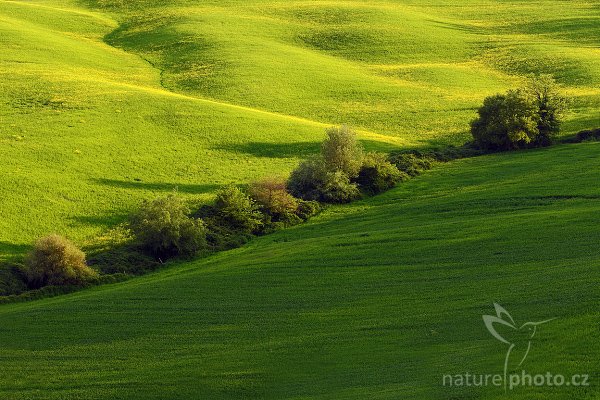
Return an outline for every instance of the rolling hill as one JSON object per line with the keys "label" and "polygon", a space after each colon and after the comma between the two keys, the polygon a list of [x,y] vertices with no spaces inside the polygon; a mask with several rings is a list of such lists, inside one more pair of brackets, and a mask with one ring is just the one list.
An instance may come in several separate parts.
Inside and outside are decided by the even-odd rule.
{"label": "rolling hill", "polygon": [[380,150],[461,143],[468,139],[468,122],[484,97],[518,84],[526,73],[553,73],[575,100],[563,131],[569,133],[598,124],[600,70],[597,45],[600,12],[597,2],[462,2],[460,7],[449,1],[307,2],[231,1],[105,1],[40,0],[0,2],[0,31],[3,51],[0,55],[0,149],[2,189],[9,195],[0,197],[0,252],[4,261],[20,257],[36,237],[52,232],[64,233],[84,246],[95,245],[142,200],[176,188],[183,194],[206,199],[220,184],[244,183],[267,174],[287,174],[300,159],[317,151],[324,127],[345,122],[359,129],[368,148]]}
{"label": "rolling hill", "polygon": [[518,399],[597,399],[600,370],[598,284],[600,204],[596,170],[600,167],[599,144],[584,144],[458,161],[432,171],[385,194],[348,206],[332,208],[307,224],[256,239],[247,246],[192,263],[180,264],[141,278],[60,297],[0,307],[1,360],[0,397],[7,399],[132,398],[390,399],[507,398],[501,387],[450,388],[442,386],[442,374],[474,373],[501,374],[506,347],[491,336],[483,324],[482,315],[493,313],[493,302],[499,302],[520,322],[558,318],[541,328],[524,368],[530,373],[590,374],[591,387],[518,387],[508,395]]}
{"label": "rolling hill", "polygon": [[[540,329],[524,367],[531,373],[590,374],[591,387],[517,387],[508,396],[521,399],[597,399],[600,368],[598,320],[600,240],[599,144],[587,143],[453,161],[381,195],[348,205],[332,207],[307,224],[255,239],[244,247],[191,262],[174,262],[147,276],[36,302],[0,305],[0,399],[96,398],[445,399],[506,398],[500,387],[443,387],[442,375],[465,373],[501,374],[506,348],[486,331],[481,315],[494,313],[494,301],[506,308],[519,323],[557,318]],[[441,0],[312,1],[232,0],[2,0],[0,8],[0,292],[7,266],[22,259],[34,239],[51,232],[64,234],[86,249],[120,240],[115,229],[142,200],[175,190],[193,203],[207,201],[221,184],[248,182],[266,175],[286,175],[302,159],[318,151],[325,127],[342,123],[354,125],[367,149],[384,151],[461,144],[469,139],[468,124],[484,97],[521,84],[528,73],[552,73],[573,100],[563,128],[564,135],[600,125],[600,5],[599,1]]]}

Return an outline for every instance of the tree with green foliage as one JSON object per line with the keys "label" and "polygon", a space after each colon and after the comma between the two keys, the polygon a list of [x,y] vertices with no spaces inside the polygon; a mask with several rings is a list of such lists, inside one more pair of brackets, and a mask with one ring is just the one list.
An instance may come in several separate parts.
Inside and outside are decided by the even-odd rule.
{"label": "tree with green foliage", "polygon": [[288,191],[286,187],[286,183],[283,178],[269,177],[251,184],[249,190],[251,198],[258,204],[265,218],[264,225],[273,225],[272,228],[276,225],[281,226],[289,226],[302,222],[301,218],[297,214],[299,204],[299,200],[293,197]]}
{"label": "tree with green foliage", "polygon": [[483,105],[478,111],[479,116],[471,124],[471,132],[477,145],[486,150],[509,150],[530,147],[548,146],[559,132],[562,115],[567,105],[567,100],[560,94],[558,85],[550,75],[541,75],[539,76],[531,76],[526,86],[521,89],[508,91],[505,95],[496,95],[486,98]]}
{"label": "tree with green foliage", "polygon": [[351,178],[357,176],[361,166],[363,150],[357,139],[356,134],[351,128],[346,125],[339,127],[331,127],[326,132],[327,136],[322,145],[322,156],[327,170],[333,172],[341,171]]}
{"label": "tree with green foliage", "polygon": [[326,173],[322,188],[321,189],[321,200],[328,203],[348,203],[361,197],[360,191],[356,183],[350,181],[350,179],[346,173],[338,170],[339,171],[330,171]]}
{"label": "tree with green foliage", "polygon": [[400,172],[396,166],[389,162],[385,154],[374,152],[370,152],[365,155],[360,171],[356,180],[361,190],[370,194],[376,194],[387,190],[395,186],[397,182],[408,178],[408,174]]}
{"label": "tree with green foliage", "polygon": [[301,162],[297,168],[293,170],[287,183],[287,187],[289,191],[293,196],[306,200],[321,200],[322,196],[322,188],[323,188],[327,172],[325,164],[321,156],[315,156]]}
{"label": "tree with green foliage", "polygon": [[130,228],[141,245],[156,257],[191,256],[206,247],[206,229],[202,220],[189,217],[189,210],[182,199],[173,194],[158,198],[152,201],[144,201],[138,212],[131,217]]}
{"label": "tree with green foliage", "polygon": [[471,132],[477,144],[482,148],[493,151],[518,149],[527,147],[530,143],[536,139],[539,133],[538,128],[538,110],[532,99],[521,90],[511,90],[505,95],[496,95],[485,98],[483,106],[478,111],[479,117],[471,123]]}
{"label": "tree with green foliage", "polygon": [[331,203],[343,203],[348,202],[360,196],[360,192],[356,184],[351,180],[357,177],[361,167],[363,156],[363,149],[356,137],[356,133],[346,125],[339,127],[332,127],[326,131],[327,136],[322,145],[321,154],[302,162],[292,173],[287,184],[289,192],[296,197],[306,200],[313,200]]}
{"label": "tree with green foliage", "polygon": [[538,116],[537,124],[538,134],[532,144],[535,146],[547,146],[551,144],[554,137],[559,133],[560,129],[561,119],[568,103],[566,98],[560,94],[559,86],[551,75],[546,74],[538,76],[531,76],[527,85],[525,86],[524,91],[532,100],[537,108]]}
{"label": "tree with green foliage", "polygon": [[54,234],[40,239],[35,243],[34,248],[28,256],[26,260],[26,274],[28,285],[32,288],[39,288],[45,286],[52,285],[56,286],[63,285],[78,285],[83,284],[98,276],[97,272],[86,265],[86,258],[84,253],[80,249],[67,239],[57,234]]}
{"label": "tree with green foliage", "polygon": [[241,233],[251,233],[257,230],[262,223],[263,217],[256,202],[243,191],[235,185],[228,185],[218,191],[215,202],[216,218],[221,224]]}

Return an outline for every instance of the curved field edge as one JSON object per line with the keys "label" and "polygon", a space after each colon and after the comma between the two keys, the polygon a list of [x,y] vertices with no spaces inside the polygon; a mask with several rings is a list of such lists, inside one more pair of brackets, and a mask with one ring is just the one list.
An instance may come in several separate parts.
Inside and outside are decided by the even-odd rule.
{"label": "curved field edge", "polygon": [[[565,127],[566,134],[599,124],[598,53],[593,41],[598,11],[593,2],[543,2],[548,12],[522,2],[466,2],[462,9],[449,2],[300,2],[194,2],[37,0],[0,2],[0,29],[4,46],[0,58],[0,171],[3,192],[11,194],[0,198],[0,263],[21,258],[36,238],[56,231],[66,235],[88,249],[114,240],[109,230],[121,222],[141,201],[175,189],[188,198],[208,200],[216,188],[227,183],[245,183],[265,175],[285,175],[302,159],[317,151],[325,125],[343,122],[362,127],[361,137],[369,149],[381,150],[462,142],[468,136],[467,123],[484,96],[515,86],[525,72],[554,72],[576,100]],[[560,36],[553,29],[567,27]]]}
{"label": "curved field edge", "polygon": [[333,207],[309,223],[254,240],[247,246],[129,281],[26,304],[0,305],[1,359],[0,393],[3,398],[240,398],[468,398],[506,398],[502,387],[442,387],[442,374],[501,373],[506,348],[486,331],[481,315],[494,313],[493,302],[501,303],[519,323],[556,318],[541,329],[524,367],[530,373],[590,374],[592,387],[523,387],[511,392],[511,398],[595,398],[600,370],[597,323],[600,254],[595,250],[600,238],[600,198],[595,171],[600,167],[598,142],[460,160],[431,171],[380,196],[347,206]]}

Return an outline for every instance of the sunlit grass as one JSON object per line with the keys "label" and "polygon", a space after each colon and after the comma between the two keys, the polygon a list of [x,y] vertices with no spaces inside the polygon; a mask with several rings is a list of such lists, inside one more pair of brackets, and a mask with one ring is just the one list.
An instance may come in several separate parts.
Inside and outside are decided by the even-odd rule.
{"label": "sunlit grass", "polygon": [[[594,125],[598,107],[597,82],[600,78],[597,49],[591,47],[583,32],[592,29],[599,12],[588,3],[544,2],[547,12],[561,13],[563,20],[549,18],[540,8],[526,3],[466,2],[457,7],[453,2],[271,2],[217,2],[87,1],[88,8],[69,0],[0,2],[0,31],[3,46],[0,61],[0,156],[4,195],[0,200],[0,243],[24,246],[42,234],[57,230],[84,244],[119,221],[143,198],[177,187],[184,192],[207,198],[218,184],[247,181],[266,174],[286,174],[322,136],[324,127],[345,122],[355,126],[369,148],[384,150],[400,147],[463,142],[468,139],[468,123],[482,98],[520,83],[527,72],[554,73],[576,99],[565,130],[571,132]],[[555,34],[552,27],[584,21],[574,34]],[[285,156],[274,157],[274,149],[280,149]]]}
{"label": "sunlit grass", "polygon": [[[541,330],[523,367],[530,374],[590,374],[590,379],[597,377],[600,364],[597,302],[600,258],[595,246],[600,240],[600,193],[597,186],[598,144],[591,143],[460,160],[435,169],[380,196],[346,206],[332,208],[305,224],[251,241],[249,245],[199,261],[174,264],[160,272],[126,282],[26,304],[0,306],[1,356],[0,397],[5,398],[230,398],[291,399],[301,398],[388,399],[507,398],[502,387],[447,388],[441,385],[443,374],[475,373],[501,374],[506,347],[487,332],[481,315],[493,313],[493,302],[500,302],[518,322],[556,317]],[[592,387],[529,387],[511,391],[510,399],[594,399],[598,392],[592,381]]]}

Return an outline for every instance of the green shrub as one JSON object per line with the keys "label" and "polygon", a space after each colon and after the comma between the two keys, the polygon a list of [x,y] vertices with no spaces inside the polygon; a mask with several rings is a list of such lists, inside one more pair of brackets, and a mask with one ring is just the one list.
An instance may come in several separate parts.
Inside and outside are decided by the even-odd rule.
{"label": "green shrub", "polygon": [[50,285],[54,286],[73,285],[80,285],[98,277],[97,272],[87,266],[84,253],[67,239],[58,235],[54,234],[38,240],[35,244],[34,248],[27,258],[26,263],[26,272],[29,288],[38,288]]}
{"label": "green shrub", "polygon": [[338,128],[331,128],[327,130],[327,136],[322,145],[322,151],[320,157],[314,157],[301,163],[292,173],[287,183],[288,190],[294,196],[306,200],[320,201],[334,203],[344,203],[360,197],[360,193],[355,183],[350,180],[357,177],[362,163],[363,151],[356,138],[356,134],[348,127],[344,125]]}
{"label": "green shrub", "polygon": [[321,211],[321,205],[316,201],[311,201],[299,200],[297,209],[296,214],[299,218],[303,220],[307,220],[311,217],[317,214]]}
{"label": "green shrub", "polygon": [[531,145],[535,147],[546,146],[550,145],[560,130],[561,119],[567,106],[567,99],[560,94],[559,87],[551,75],[542,75],[538,76],[531,76],[528,83],[524,89],[524,93],[531,98],[537,109],[537,125],[538,133]]}
{"label": "green shrub", "polygon": [[431,155],[408,152],[398,153],[390,155],[389,160],[400,172],[412,177],[416,176],[423,172],[423,171],[431,169],[435,160]]}
{"label": "green shrub", "polygon": [[577,142],[590,141],[600,140],[600,128],[596,128],[596,129],[589,130],[585,130],[578,132],[576,136],[576,140]]}
{"label": "green shrub", "polygon": [[2,265],[0,269],[0,296],[7,296],[24,292],[28,289],[27,282],[28,280],[26,271],[23,265]]}
{"label": "green shrub", "polygon": [[328,203],[347,203],[359,198],[360,198],[360,192],[356,184],[351,182],[349,176],[342,171],[336,171],[334,172],[328,172],[325,177],[325,180],[321,189],[321,200]]}
{"label": "green shrub", "polygon": [[89,256],[88,259],[88,264],[106,276],[116,274],[141,275],[148,272],[153,271],[159,268],[161,264],[152,256],[140,252],[138,247],[133,244],[127,243],[108,248]]}
{"label": "green shrub", "polygon": [[374,194],[380,193],[389,189],[395,186],[397,182],[408,178],[407,173],[401,173],[396,166],[390,163],[385,154],[372,152],[367,154],[364,159],[356,181],[361,189],[367,193]]}
{"label": "green shrub", "polygon": [[219,251],[231,249],[239,247],[249,242],[253,235],[247,232],[241,232],[230,227],[222,225],[217,218],[211,218],[206,221],[208,229],[207,236],[207,243],[213,251]]}
{"label": "green shrub", "polygon": [[263,217],[256,202],[240,189],[234,185],[229,185],[218,191],[215,203],[216,219],[219,224],[241,233],[253,233],[262,225]]}
{"label": "green shrub", "polygon": [[322,145],[322,155],[327,170],[331,172],[342,171],[351,178],[356,177],[361,167],[363,150],[356,137],[356,133],[345,124],[340,127],[335,127],[329,128],[326,132],[327,136]]}
{"label": "green shrub", "polygon": [[471,132],[477,145],[486,150],[493,151],[511,150],[528,147],[531,142],[535,141],[539,133],[538,128],[538,115],[536,106],[531,97],[520,91],[510,91],[505,95],[496,95],[486,98],[483,105],[478,111],[479,117],[471,122]]}
{"label": "green shrub", "polygon": [[298,208],[298,199],[295,198],[287,191],[285,179],[270,177],[272,178],[265,178],[250,185],[249,193],[251,197],[260,207],[260,209],[265,216],[265,225],[279,223],[283,226],[293,225],[301,222],[300,218],[295,214]]}
{"label": "green shrub", "polygon": [[156,257],[191,256],[206,247],[206,229],[203,221],[188,217],[189,210],[181,198],[174,195],[164,196],[151,201],[144,201],[139,211],[131,217],[130,228],[139,243],[148,251]]}
{"label": "green shrub", "polygon": [[552,77],[548,75],[532,76],[527,84],[523,89],[509,91],[504,95],[496,95],[486,98],[483,105],[478,111],[479,117],[471,122],[471,132],[476,143],[480,148],[490,151],[497,151],[517,149],[532,147],[548,146],[559,132],[562,115],[567,105],[567,100],[559,94],[558,86]]}
{"label": "green shrub", "polygon": [[321,157],[313,157],[302,162],[291,174],[287,182],[287,188],[292,195],[298,198],[306,200],[323,200],[322,191],[326,180],[327,172],[325,165]]}

